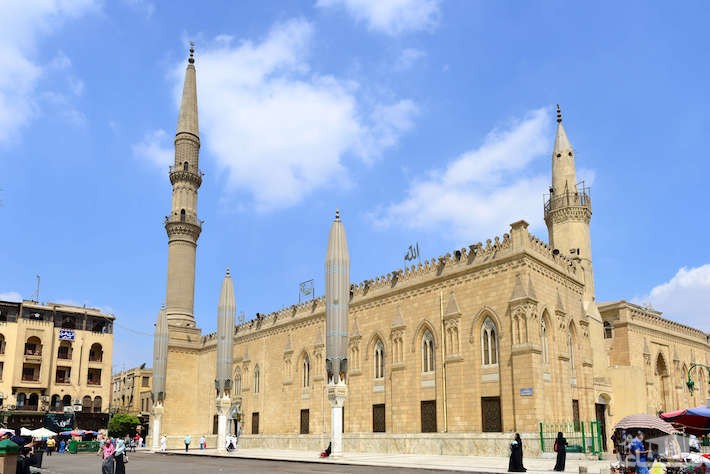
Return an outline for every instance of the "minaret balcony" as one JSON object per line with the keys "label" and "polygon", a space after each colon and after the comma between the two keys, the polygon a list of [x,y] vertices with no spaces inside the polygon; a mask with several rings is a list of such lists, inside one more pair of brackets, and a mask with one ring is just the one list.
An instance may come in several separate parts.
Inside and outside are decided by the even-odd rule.
{"label": "minaret balcony", "polygon": [[185,182],[185,181],[194,183],[198,187],[200,187],[202,183],[202,178],[204,174],[195,166],[185,163],[181,166],[170,166],[170,171],[169,175],[171,183],[173,185],[177,182]]}
{"label": "minaret balcony", "polygon": [[175,215],[166,216],[164,222],[166,230],[169,236],[175,234],[187,234],[197,239],[201,233],[203,221],[197,218],[196,216],[187,214],[173,214]]}
{"label": "minaret balcony", "polygon": [[591,214],[591,205],[590,188],[584,186],[583,182],[578,185],[577,190],[571,191],[566,191],[562,193],[556,193],[552,192],[545,195],[544,213],[546,214],[559,209],[575,207],[580,208],[587,208]]}

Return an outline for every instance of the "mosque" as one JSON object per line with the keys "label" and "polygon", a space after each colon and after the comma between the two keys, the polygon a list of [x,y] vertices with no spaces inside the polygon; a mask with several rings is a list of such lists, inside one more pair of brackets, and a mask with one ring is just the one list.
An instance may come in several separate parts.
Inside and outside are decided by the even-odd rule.
{"label": "mosque", "polygon": [[[448,252],[438,257],[351,285],[347,329],[348,397],[342,412],[344,451],[450,454],[505,454],[512,431],[532,440],[539,438],[540,423],[594,423],[605,446],[614,423],[623,416],[704,404],[708,382],[701,369],[692,374],[700,389],[691,394],[684,385],[692,363],[709,364],[710,348],[706,332],[664,318],[660,312],[624,301],[599,303],[595,297],[590,230],[592,207],[590,189],[577,182],[575,156],[558,108],[556,136],[552,145],[552,177],[543,213],[548,232],[548,241],[530,234],[527,221],[514,221],[503,235]],[[216,442],[218,405],[215,401],[218,335],[201,333],[193,311],[196,247],[202,228],[197,212],[197,196],[203,179],[198,165],[200,142],[194,57],[192,49],[186,70],[175,141],[175,161],[168,174],[173,187],[171,212],[164,220],[168,238],[167,294],[162,329],[156,332],[156,348],[165,339],[162,368],[154,367],[155,415],[162,419],[158,429],[167,436],[169,447],[181,447],[185,435],[208,437],[208,445]],[[325,300],[321,298],[288,307],[233,327],[228,403],[231,430],[241,428],[240,447],[320,450],[328,443],[331,417],[326,391]],[[526,452],[534,455],[541,445],[528,441]]]}

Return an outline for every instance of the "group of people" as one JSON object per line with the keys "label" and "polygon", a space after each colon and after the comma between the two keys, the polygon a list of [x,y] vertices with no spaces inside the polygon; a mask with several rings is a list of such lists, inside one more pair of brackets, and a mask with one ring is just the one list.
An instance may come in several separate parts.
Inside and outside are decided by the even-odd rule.
{"label": "group of people", "polygon": [[126,443],[124,439],[118,438],[114,439],[109,438],[100,441],[100,447],[97,454],[102,457],[102,465],[101,470],[102,474],[125,474],[125,465],[128,461],[126,453]]}
{"label": "group of people", "polygon": [[[227,451],[230,452],[234,451],[237,447],[238,439],[238,435],[227,434],[225,440],[225,446]],[[164,433],[160,438],[160,451],[165,452],[167,448],[167,438]],[[189,448],[192,441],[191,434],[186,434],[184,440],[185,452],[189,452]],[[199,449],[203,450],[207,448],[207,443],[206,439],[204,435],[199,438]]]}
{"label": "group of people", "polygon": [[[515,433],[514,438],[510,445],[510,454],[508,472],[525,472],[528,470],[524,467],[523,460],[523,442],[519,433]],[[566,461],[566,452],[568,444],[567,441],[562,432],[558,432],[557,436],[554,443],[554,450],[557,454],[556,463],[553,470],[559,472],[564,472]]]}

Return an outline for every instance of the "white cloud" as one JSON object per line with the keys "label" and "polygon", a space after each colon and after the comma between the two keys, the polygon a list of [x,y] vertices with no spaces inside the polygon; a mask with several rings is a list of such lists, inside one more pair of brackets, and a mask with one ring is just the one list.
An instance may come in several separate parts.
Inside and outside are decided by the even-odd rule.
{"label": "white cloud", "polygon": [[397,35],[407,32],[433,29],[438,23],[440,12],[440,0],[317,0],[316,5],[321,8],[344,7],[350,15],[358,21],[365,21],[370,29],[392,35]]}
{"label": "white cloud", "polygon": [[402,71],[410,69],[415,63],[427,55],[425,52],[414,48],[405,48],[400,54],[395,64],[395,69]]}
{"label": "white cloud", "polygon": [[663,312],[665,317],[680,322],[699,328],[705,331],[710,331],[707,300],[710,290],[710,264],[706,264],[693,268],[682,267],[670,280],[655,287],[645,296],[634,298],[634,302],[641,304],[650,303],[653,308]]}
{"label": "white cloud", "polygon": [[154,14],[156,9],[155,4],[149,1],[145,0],[123,0],[123,3],[130,7],[136,11],[144,15],[146,19],[150,19]]}
{"label": "white cloud", "polygon": [[[134,156],[138,158],[147,160],[157,166],[163,168],[167,168],[174,160],[174,155],[173,150],[170,146],[170,138],[166,131],[159,129],[147,133],[141,142],[134,144],[132,148]],[[111,122],[110,125],[115,131],[114,122]]]}
{"label": "white cloud", "polygon": [[22,298],[21,293],[13,291],[9,291],[11,292],[6,292],[0,293],[0,301],[18,302],[22,302]]}
{"label": "white cloud", "polygon": [[37,41],[50,34],[66,21],[82,15],[96,7],[96,0],[45,0],[41,1],[13,0],[3,0],[0,18],[0,43],[3,49],[3,73],[0,77],[0,143],[14,139],[39,111],[40,107],[36,99],[39,82],[46,70],[52,67],[69,67],[71,63],[67,57],[58,57],[47,65],[38,64],[35,58]]}
{"label": "white cloud", "polygon": [[[344,160],[348,154],[367,161],[377,158],[385,149],[396,145],[400,135],[412,127],[412,118],[416,111],[415,103],[407,100],[364,107],[358,97],[359,83],[312,71],[308,58],[314,34],[312,25],[304,20],[296,19],[275,25],[261,42],[245,40],[235,45],[233,38],[221,35],[199,52],[197,59],[200,125],[205,138],[202,142],[227,172],[228,190],[251,194],[257,209],[262,211],[296,205],[316,189],[349,185]],[[184,62],[175,70],[176,98],[180,93],[184,71]]]}
{"label": "white cloud", "polygon": [[548,175],[531,173],[528,168],[538,158],[546,156],[551,146],[551,117],[546,110],[540,109],[528,113],[525,118],[514,122],[506,130],[495,130],[489,133],[482,145],[462,154],[448,164],[444,170],[435,170],[411,183],[403,200],[388,205],[372,214],[375,223],[383,227],[396,226],[421,230],[434,231],[465,242],[484,239],[506,232],[509,224],[522,218],[534,223],[541,212],[541,196],[550,181]]}

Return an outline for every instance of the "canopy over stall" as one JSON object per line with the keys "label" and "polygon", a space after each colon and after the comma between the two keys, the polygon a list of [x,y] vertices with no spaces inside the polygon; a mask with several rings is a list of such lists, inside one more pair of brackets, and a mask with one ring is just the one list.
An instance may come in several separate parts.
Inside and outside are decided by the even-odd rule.
{"label": "canopy over stall", "polygon": [[659,416],[664,420],[683,430],[688,433],[703,436],[710,432],[710,408],[703,406],[690,408],[663,413]]}
{"label": "canopy over stall", "polygon": [[653,415],[641,414],[635,414],[623,418],[615,425],[615,429],[630,430],[642,430],[649,436],[665,434],[673,434],[678,433],[678,430],[671,424]]}

